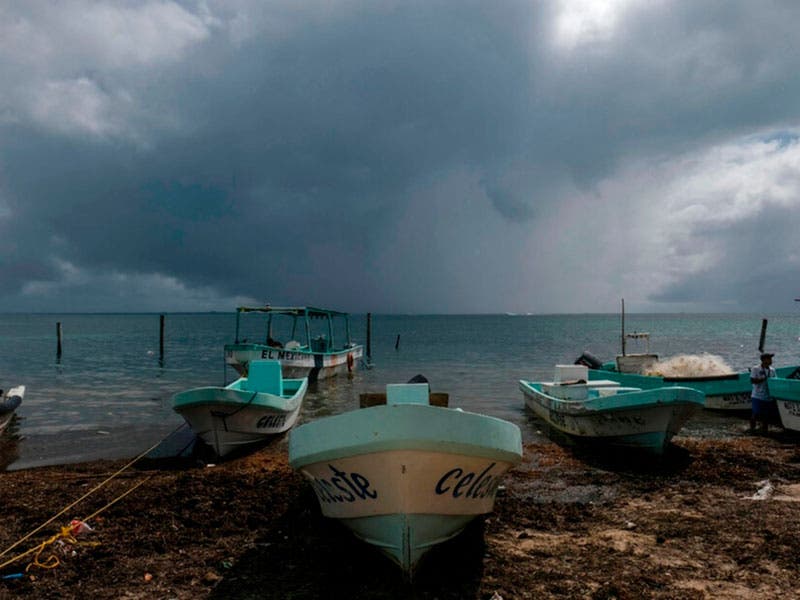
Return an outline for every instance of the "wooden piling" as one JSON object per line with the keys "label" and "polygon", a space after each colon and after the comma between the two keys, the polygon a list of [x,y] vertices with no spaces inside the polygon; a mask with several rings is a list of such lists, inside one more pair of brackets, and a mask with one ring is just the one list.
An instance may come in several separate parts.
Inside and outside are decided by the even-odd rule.
{"label": "wooden piling", "polygon": [[61,357],[62,353],[62,323],[57,321],[57,357]]}
{"label": "wooden piling", "polygon": [[165,315],[161,313],[160,317],[159,336],[159,353],[161,360],[164,356],[164,342],[165,320]]}
{"label": "wooden piling", "polygon": [[371,327],[372,317],[371,313],[367,313],[366,330],[366,351],[367,363],[371,362]]}
{"label": "wooden piling", "polygon": [[400,334],[398,334],[396,340],[395,346],[395,350],[398,350],[399,348],[400,338]]}
{"label": "wooden piling", "polygon": [[759,352],[763,352],[764,350],[765,339],[768,319],[762,319],[762,323],[760,335],[759,346],[758,345]]}

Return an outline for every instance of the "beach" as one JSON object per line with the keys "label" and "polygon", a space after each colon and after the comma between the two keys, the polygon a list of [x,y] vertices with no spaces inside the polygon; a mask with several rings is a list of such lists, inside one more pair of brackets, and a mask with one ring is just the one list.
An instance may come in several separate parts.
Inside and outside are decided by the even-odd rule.
{"label": "beach", "polygon": [[678,436],[661,461],[605,456],[550,442],[526,443],[524,461],[508,473],[492,513],[475,521],[462,534],[427,553],[411,583],[373,547],[356,539],[339,523],[322,517],[310,486],[288,464],[285,436],[248,455],[217,463],[195,459],[142,460],[107,479],[131,461],[97,461],[0,473],[0,496],[5,516],[0,535],[0,553],[102,482],[108,482],[2,558],[3,562],[49,538],[70,522],[100,512],[86,523],[94,529],[74,539],[91,544],[52,548],[61,563],[54,568],[25,567],[32,555],[0,570],[3,575],[23,573],[22,577],[0,581],[0,597],[63,598],[310,598],[339,597],[392,598],[769,598],[796,595],[796,574],[800,545],[795,529],[800,517],[800,455],[794,438],[779,432],[765,437],[741,435],[718,440]]}

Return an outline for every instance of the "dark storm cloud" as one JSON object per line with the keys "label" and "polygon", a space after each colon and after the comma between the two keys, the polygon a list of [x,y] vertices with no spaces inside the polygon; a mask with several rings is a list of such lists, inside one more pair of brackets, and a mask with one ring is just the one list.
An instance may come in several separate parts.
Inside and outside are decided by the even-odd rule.
{"label": "dark storm cloud", "polygon": [[[79,2],[0,9],[7,19],[0,46],[0,74],[12,83],[0,97],[0,282],[8,292],[0,310],[49,307],[47,296],[69,297],[74,308],[141,305],[170,308],[229,308],[235,298],[335,305],[355,309],[519,310],[541,288],[514,280],[551,281],[542,310],[575,309],[579,293],[563,285],[558,266],[572,257],[530,261],[536,242],[549,244],[540,257],[565,251],[577,255],[611,251],[569,229],[590,215],[598,231],[616,226],[601,215],[647,192],[628,188],[613,197],[597,192],[631,162],[650,155],[663,161],[769,127],[788,142],[796,138],[800,84],[795,68],[800,50],[792,25],[800,14],[793,4],[771,4],[769,10],[749,4],[526,3],[315,4],[177,3],[152,1],[120,5]],[[642,291],[658,304],[708,299],[698,274],[672,269],[660,281],[664,289]],[[734,262],[721,260],[703,278],[722,270],[741,282]],[[607,261],[601,276],[611,280],[627,268]],[[129,37],[109,34],[115,22],[126,22]],[[721,231],[718,244],[735,243],[730,232]],[[742,306],[756,300],[742,294]]]}

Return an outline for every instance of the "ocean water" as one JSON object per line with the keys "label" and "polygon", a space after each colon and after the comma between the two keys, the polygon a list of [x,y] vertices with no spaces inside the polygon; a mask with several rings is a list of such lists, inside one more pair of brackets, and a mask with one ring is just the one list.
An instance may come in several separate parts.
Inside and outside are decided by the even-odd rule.
{"label": "ocean water", "polygon": [[[224,366],[223,345],[235,337],[235,314],[166,314],[164,356],[159,355],[159,314],[0,314],[0,389],[22,384],[28,388],[13,428],[0,443],[0,470],[100,458],[119,458],[138,455],[182,424],[182,419],[171,410],[171,395],[187,388],[228,383],[236,377],[233,370]],[[480,315],[476,316],[372,315],[372,367],[311,385],[300,418],[301,422],[357,408],[359,393],[383,390],[387,383],[404,382],[419,372],[427,377],[434,391],[449,392],[452,405],[506,419],[521,425],[525,441],[542,436],[541,424],[524,409],[518,379],[551,380],[554,363],[571,363],[585,350],[606,361],[620,351],[620,315]],[[665,358],[680,354],[716,355],[737,371],[756,363],[763,315],[627,314],[625,330],[650,332],[650,349]],[[800,364],[800,315],[769,315],[765,346],[776,354],[775,365]],[[684,428],[687,435],[726,435],[741,431],[741,419],[704,412]],[[366,315],[352,315],[351,332],[353,341],[365,342]],[[63,325],[62,356],[56,356],[56,323]],[[629,341],[628,352],[641,350]]]}

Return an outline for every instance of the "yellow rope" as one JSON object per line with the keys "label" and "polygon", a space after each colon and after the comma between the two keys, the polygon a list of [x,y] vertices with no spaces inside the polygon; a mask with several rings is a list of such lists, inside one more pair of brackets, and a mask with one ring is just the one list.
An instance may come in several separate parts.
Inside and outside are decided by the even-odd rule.
{"label": "yellow rope", "polygon": [[25,570],[26,574],[32,567],[37,567],[45,569],[53,569],[60,565],[60,560],[56,554],[52,552],[43,562],[40,557],[46,548],[60,540],[64,540],[67,543],[74,546],[89,546],[93,547],[101,544],[98,542],[88,542],[80,541],[75,538],[71,527],[62,527],[60,532],[52,537],[31,549],[27,554],[35,550],[36,553],[32,562],[28,564]]}
{"label": "yellow rope", "polygon": [[[184,426],[183,424],[161,440],[146,450],[75,501],[54,515],[42,524],[24,536],[0,553],[0,557],[4,556],[23,542],[40,531],[45,527],[86,498],[98,490],[157,447],[176,431]],[[35,562],[43,549],[47,546],[62,538],[64,530],[71,531],[69,527],[62,528],[62,532],[53,536],[48,540],[5,562],[0,565],[1,569],[38,550]],[[96,516],[115,503],[126,496],[151,478],[151,476],[141,481],[105,506],[88,517],[84,521]],[[57,557],[53,556],[57,561]]]}
{"label": "yellow rope", "polygon": [[[62,539],[68,543],[73,545],[92,546],[97,546],[100,542],[85,542],[77,540],[73,534],[71,526],[61,527],[60,533],[54,535],[49,538],[38,545],[31,548],[25,552],[10,559],[0,565],[1,569],[35,552],[34,560],[25,568],[26,573],[33,566],[49,569],[57,567],[60,563],[59,558],[52,553],[45,562],[40,561],[40,555],[47,547]],[[141,486],[153,477],[149,476],[140,481],[86,518],[78,521],[85,523],[103,512],[118,502]]]}

